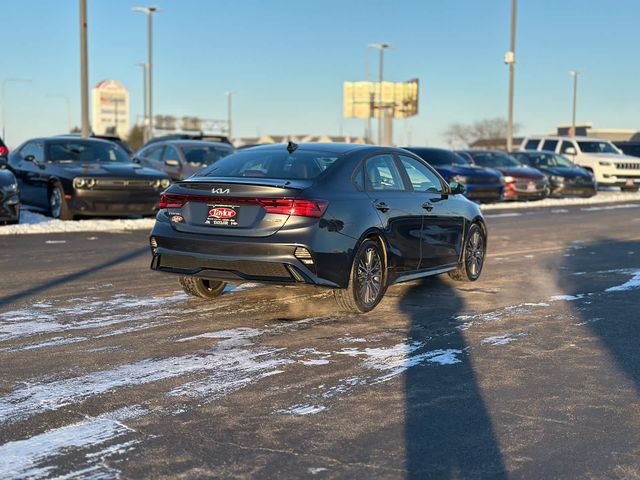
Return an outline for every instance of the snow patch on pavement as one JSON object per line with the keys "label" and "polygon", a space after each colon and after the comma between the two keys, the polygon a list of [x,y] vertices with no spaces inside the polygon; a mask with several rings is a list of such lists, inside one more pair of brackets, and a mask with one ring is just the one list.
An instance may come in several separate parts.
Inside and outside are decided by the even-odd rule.
{"label": "snow patch on pavement", "polygon": [[527,335],[526,333],[522,333],[516,334],[509,333],[501,335],[487,337],[481,340],[481,344],[484,345],[486,344],[494,346],[499,346],[506,345],[512,342],[517,340],[519,338]]}
{"label": "snow patch on pavement", "polygon": [[302,415],[310,415],[319,413],[327,409],[327,406],[317,405],[296,405],[285,409],[277,410],[273,413],[283,414]]}
{"label": "snow patch on pavement", "polygon": [[640,288],[640,270],[636,270],[638,271],[633,272],[633,277],[626,282],[620,285],[608,288],[604,291],[609,292],[618,292],[631,290],[633,289]]}
{"label": "snow patch on pavement", "polygon": [[560,301],[574,301],[582,299],[586,295],[582,294],[578,294],[574,295],[556,295],[549,298],[549,301],[553,302]]}
{"label": "snow patch on pavement", "polygon": [[[128,407],[95,417],[88,417],[84,420],[62,427],[53,429],[26,439],[9,442],[0,446],[0,477],[4,479],[19,478],[28,478],[33,479],[48,478],[53,475],[57,478],[97,478],[104,479],[119,478],[119,472],[111,467],[107,466],[105,462],[109,457],[126,452],[139,442],[131,438],[135,431],[124,424],[124,421],[144,415],[147,411],[140,406]],[[77,458],[72,464],[75,471],[60,471],[69,467],[69,463],[59,461],[62,457],[77,452],[84,453],[84,459],[78,462]]]}
{"label": "snow patch on pavement", "polygon": [[[595,205],[602,204],[640,201],[640,192],[631,193],[627,192],[599,192],[596,196],[588,198],[549,198],[537,201],[521,202],[508,202],[493,204],[485,204],[481,205],[481,209],[485,211],[529,209],[544,207],[576,206]],[[636,207],[640,207],[640,205],[635,205]]]}
{"label": "snow patch on pavement", "polygon": [[155,222],[155,218],[128,219],[99,219],[73,220],[65,221],[51,218],[38,213],[27,210],[21,210],[20,223],[19,225],[0,226],[0,235],[32,234],[53,233],[82,232],[106,232],[140,230],[151,230]]}

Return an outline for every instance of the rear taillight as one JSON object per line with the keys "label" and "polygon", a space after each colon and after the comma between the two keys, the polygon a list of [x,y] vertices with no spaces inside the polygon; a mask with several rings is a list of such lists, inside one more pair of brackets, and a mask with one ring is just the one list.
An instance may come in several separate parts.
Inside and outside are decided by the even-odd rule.
{"label": "rear taillight", "polygon": [[244,198],[212,197],[197,195],[169,194],[163,194],[160,199],[159,208],[181,208],[188,202],[213,203],[236,204],[257,204],[263,207],[267,213],[311,217],[318,218],[322,216],[328,207],[328,202],[324,200],[311,200],[276,198]]}
{"label": "rear taillight", "polygon": [[328,202],[321,200],[309,200],[287,199],[256,199],[258,203],[262,205],[265,210],[269,213],[283,214],[299,216],[303,216],[319,218],[324,214],[328,205]]}
{"label": "rear taillight", "polygon": [[5,146],[0,146],[0,155],[5,156],[6,156],[10,153],[9,152],[8,148],[4,147]]}

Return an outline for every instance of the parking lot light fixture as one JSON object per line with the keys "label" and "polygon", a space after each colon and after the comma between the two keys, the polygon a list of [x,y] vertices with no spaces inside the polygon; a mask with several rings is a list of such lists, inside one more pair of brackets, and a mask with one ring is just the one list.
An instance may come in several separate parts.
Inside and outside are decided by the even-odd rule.
{"label": "parking lot light fixture", "polygon": [[508,152],[512,151],[513,136],[514,98],[515,69],[516,31],[517,7],[517,0],[512,0],[511,17],[510,49],[505,55],[504,62],[509,66],[509,81],[508,104],[508,113],[506,147]]}
{"label": "parking lot light fixture", "polygon": [[232,96],[236,93],[232,91],[228,91],[224,93],[227,98],[227,111],[228,131],[228,135],[230,142],[232,138]]}
{"label": "parking lot light fixture", "polygon": [[143,104],[143,140],[145,144],[148,139],[147,129],[148,123],[148,63],[137,63],[136,65],[142,68],[143,72],[143,95],[144,99]]}
{"label": "parking lot light fixture", "polygon": [[153,137],[153,63],[152,59],[153,55],[153,46],[152,42],[153,32],[153,24],[152,20],[153,14],[158,12],[161,10],[156,6],[148,6],[144,7],[134,7],[133,12],[145,13],[147,16],[148,56],[147,63],[147,82],[148,90],[147,97],[148,107],[147,105],[149,123],[148,128],[148,135],[149,139]]}
{"label": "parking lot light fixture", "polygon": [[576,136],[576,118],[577,96],[577,87],[578,77],[580,73],[579,71],[570,71],[569,73],[573,78],[573,97],[572,120],[572,131],[571,129],[572,136]]}

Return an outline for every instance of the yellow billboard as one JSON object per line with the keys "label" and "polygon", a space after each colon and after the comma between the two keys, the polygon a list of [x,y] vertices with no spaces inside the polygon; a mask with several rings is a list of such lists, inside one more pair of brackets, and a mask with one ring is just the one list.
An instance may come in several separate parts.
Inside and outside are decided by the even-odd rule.
{"label": "yellow billboard", "polygon": [[419,82],[417,78],[406,82],[359,82],[344,82],[343,89],[343,109],[345,118],[359,118],[380,117],[384,111],[391,111],[393,118],[400,119],[417,115],[418,111]]}

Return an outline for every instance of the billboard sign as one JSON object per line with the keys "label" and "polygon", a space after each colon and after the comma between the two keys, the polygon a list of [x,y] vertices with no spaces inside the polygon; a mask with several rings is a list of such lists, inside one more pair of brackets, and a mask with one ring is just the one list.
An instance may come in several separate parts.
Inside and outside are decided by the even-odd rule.
{"label": "billboard sign", "polygon": [[413,79],[406,82],[361,82],[344,82],[343,89],[343,109],[345,118],[359,118],[363,119],[380,116],[386,111],[391,110],[393,118],[400,119],[418,115],[419,79]]}

